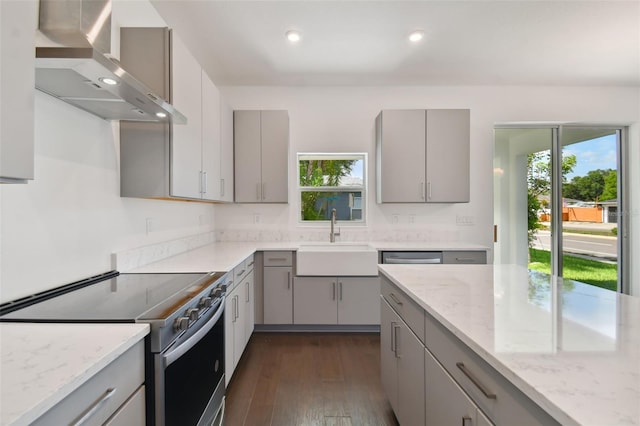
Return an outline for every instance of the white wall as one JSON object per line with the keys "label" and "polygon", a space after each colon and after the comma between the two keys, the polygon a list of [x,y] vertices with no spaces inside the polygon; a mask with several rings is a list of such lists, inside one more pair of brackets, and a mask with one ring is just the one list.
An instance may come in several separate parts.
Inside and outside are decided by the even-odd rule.
{"label": "white wall", "polygon": [[[119,193],[119,152],[118,125],[96,117],[40,92],[36,92],[35,107],[35,180],[26,185],[0,185],[1,234],[0,239],[0,301],[6,301],[113,269],[110,254],[122,250],[213,230],[213,206],[209,204],[120,198]],[[152,231],[147,235],[146,218],[152,218]]]}
{"label": "white wall", "polygon": [[[289,205],[217,205],[215,215],[216,229],[228,231],[247,231],[247,238],[299,237],[306,232],[324,239],[326,226],[313,228],[298,223],[299,204],[296,191],[296,152],[365,152],[369,153],[368,226],[365,231],[376,236],[393,234],[411,239],[416,237],[441,241],[464,241],[493,247],[493,173],[494,125],[500,123],[529,122],[569,122],[609,124],[636,124],[632,129],[632,142],[638,143],[637,127],[640,117],[640,89],[631,87],[349,87],[222,87],[221,92],[234,109],[288,109],[290,117]],[[375,162],[374,120],[380,110],[394,108],[469,108],[471,112],[471,201],[467,204],[420,205],[416,204],[376,205],[374,180]],[[473,216],[474,226],[456,226],[456,215]],[[363,232],[362,228],[352,227],[345,234]],[[259,223],[254,223],[254,215],[259,215]],[[399,223],[394,223],[394,215],[399,215]],[[631,162],[636,169],[640,162]],[[639,186],[636,173],[636,193]],[[243,237],[242,233],[229,233]]]}

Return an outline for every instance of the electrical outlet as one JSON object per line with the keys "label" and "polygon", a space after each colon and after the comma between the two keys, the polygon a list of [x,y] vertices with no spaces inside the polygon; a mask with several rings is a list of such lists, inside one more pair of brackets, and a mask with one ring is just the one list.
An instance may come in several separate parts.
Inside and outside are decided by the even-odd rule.
{"label": "electrical outlet", "polygon": [[151,232],[155,231],[155,224],[153,218],[146,218],[146,233],[148,236]]}
{"label": "electrical outlet", "polygon": [[461,226],[470,226],[474,225],[474,216],[466,216],[456,215],[456,225]]}

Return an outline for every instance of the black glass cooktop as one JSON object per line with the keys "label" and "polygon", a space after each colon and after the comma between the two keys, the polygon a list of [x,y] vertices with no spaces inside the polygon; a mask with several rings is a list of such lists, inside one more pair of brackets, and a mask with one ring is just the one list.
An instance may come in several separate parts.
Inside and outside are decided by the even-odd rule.
{"label": "black glass cooktop", "polygon": [[168,274],[121,274],[109,279],[85,286],[14,311],[2,316],[0,320],[5,321],[70,322],[134,322],[138,320],[165,318],[190,298],[203,290],[225,274],[220,272],[213,275],[201,273]]}

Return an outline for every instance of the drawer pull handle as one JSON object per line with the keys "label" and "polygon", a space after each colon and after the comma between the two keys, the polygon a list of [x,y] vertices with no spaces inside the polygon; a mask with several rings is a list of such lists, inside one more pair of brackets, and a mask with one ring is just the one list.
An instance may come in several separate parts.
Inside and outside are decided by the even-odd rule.
{"label": "drawer pull handle", "polygon": [[79,426],[83,424],[89,420],[99,410],[103,404],[115,394],[117,388],[108,388],[102,396],[94,403],[88,408],[82,417],[72,424],[74,426]]}
{"label": "drawer pull handle", "polygon": [[287,259],[283,257],[278,257],[276,258],[269,258],[266,260],[271,261],[286,261]]}
{"label": "drawer pull handle", "polygon": [[254,265],[254,261],[253,261],[247,265],[250,267]]}
{"label": "drawer pull handle", "polygon": [[237,273],[237,275],[243,275],[245,273],[245,269],[243,269],[243,270]]}
{"label": "drawer pull handle", "polygon": [[467,367],[461,362],[457,362],[456,365],[483,394],[486,398],[491,399],[495,399],[497,398],[496,394],[492,393],[485,385],[481,383],[479,379],[475,377],[475,375],[469,371]]}
{"label": "drawer pull handle", "polygon": [[476,259],[472,258],[462,258],[456,257],[455,260],[459,262],[472,262]]}
{"label": "drawer pull handle", "polygon": [[399,305],[403,305],[403,302],[402,302],[396,297],[394,293],[390,293],[390,297],[395,303]]}

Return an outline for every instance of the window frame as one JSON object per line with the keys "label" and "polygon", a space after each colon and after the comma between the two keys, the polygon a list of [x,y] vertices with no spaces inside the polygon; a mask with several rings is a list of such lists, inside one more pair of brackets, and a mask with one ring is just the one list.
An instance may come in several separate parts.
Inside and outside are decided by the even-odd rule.
{"label": "window frame", "polygon": [[[368,213],[368,194],[367,196],[368,175],[367,171],[368,165],[368,153],[364,152],[298,152],[296,156],[296,181],[297,203],[297,214],[298,224],[304,226],[311,226],[328,224],[331,220],[304,220],[302,216],[302,193],[307,191],[320,192],[340,192],[344,193],[361,192],[362,219],[356,220],[336,220],[342,226],[366,226]],[[300,173],[300,161],[307,160],[319,160],[317,159],[336,160],[362,160],[363,164],[362,171],[362,176],[363,182],[362,186],[301,186],[300,182],[301,178]]]}

